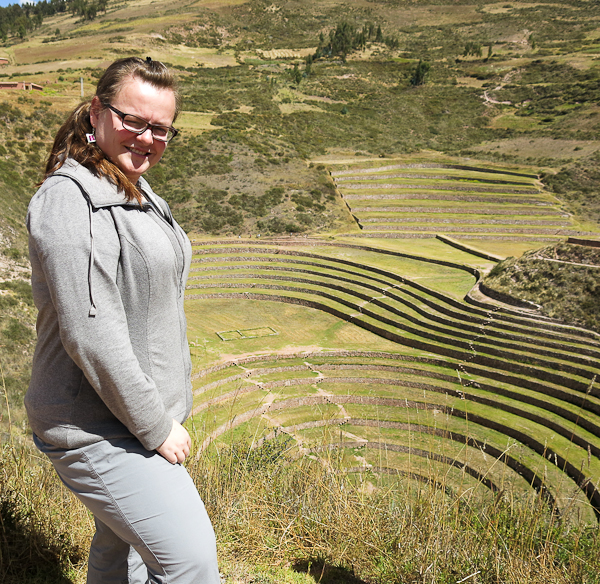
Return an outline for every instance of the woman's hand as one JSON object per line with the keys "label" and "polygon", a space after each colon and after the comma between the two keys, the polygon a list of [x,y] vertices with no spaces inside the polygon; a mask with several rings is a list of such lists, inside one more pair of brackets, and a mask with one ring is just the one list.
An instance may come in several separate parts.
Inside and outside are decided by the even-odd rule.
{"label": "woman's hand", "polygon": [[191,447],[191,439],[186,429],[174,419],[171,431],[167,439],[155,450],[169,462],[173,464],[184,462],[185,458],[189,455]]}

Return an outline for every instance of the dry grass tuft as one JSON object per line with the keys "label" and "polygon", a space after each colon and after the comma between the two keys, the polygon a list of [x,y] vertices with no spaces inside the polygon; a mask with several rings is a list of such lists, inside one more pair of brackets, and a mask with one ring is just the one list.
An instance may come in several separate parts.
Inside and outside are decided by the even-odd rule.
{"label": "dry grass tuft", "polygon": [[[386,484],[375,475],[363,476],[377,487],[366,490],[367,481],[353,481],[337,470],[342,464],[331,453],[325,458],[304,457],[293,460],[288,458],[285,440],[253,449],[239,444],[205,456],[189,466],[215,525],[222,555],[252,564],[294,565],[306,571],[342,569],[348,583],[350,576],[368,583],[419,582],[474,582],[565,583],[598,582],[600,543],[596,528],[572,524],[569,519],[552,516],[542,501],[518,499],[507,492],[488,502],[475,493],[469,498],[452,496],[449,489],[437,489],[402,478]],[[444,488],[444,477],[434,477]]]}
{"label": "dry grass tuft", "polygon": [[11,442],[1,446],[0,455],[0,582],[7,584],[33,584],[51,582],[62,583],[73,582],[84,563],[92,531],[92,524],[86,511],[59,481],[49,462],[34,453],[33,448]]}
{"label": "dry grass tuft", "polygon": [[[189,469],[198,486],[216,528],[220,555],[227,582],[305,582],[276,567],[289,565],[297,572],[309,573],[317,581],[373,584],[402,582],[439,583],[477,582],[481,583],[516,582],[523,584],[570,584],[599,582],[600,542],[596,526],[583,526],[552,516],[541,501],[518,499],[507,493],[487,502],[477,496],[458,498],[441,490],[402,479],[385,484],[374,475],[355,481],[336,471],[342,463],[334,457],[288,459],[285,442],[268,442],[257,449],[238,444],[189,463]],[[9,442],[0,451],[0,582],[22,584],[83,582],[85,569],[85,554],[93,529],[88,513],[61,484],[48,464],[24,446]],[[364,488],[369,480],[376,488]]]}
{"label": "dry grass tuft", "polygon": [[[534,497],[525,499],[504,491],[493,500],[475,491],[458,497],[443,477],[431,475],[429,485],[403,477],[392,480],[368,472],[353,480],[343,473],[338,451],[292,459],[287,441],[277,438],[254,448],[242,440],[192,460],[187,464],[215,526],[225,582],[232,583],[294,584],[307,581],[300,573],[322,582],[365,584],[409,582],[455,584],[459,582],[541,584],[591,584],[600,582],[600,538],[596,525],[580,525],[574,518],[553,516],[544,503]],[[30,447],[9,440],[0,451],[0,581],[7,584],[78,583],[84,580],[86,551],[94,531],[90,515],[59,481],[48,462]]]}

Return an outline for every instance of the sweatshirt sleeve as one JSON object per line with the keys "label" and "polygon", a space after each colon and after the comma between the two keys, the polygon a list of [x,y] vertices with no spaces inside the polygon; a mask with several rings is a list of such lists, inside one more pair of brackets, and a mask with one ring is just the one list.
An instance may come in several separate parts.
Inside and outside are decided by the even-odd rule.
{"label": "sweatshirt sleeve", "polygon": [[[132,346],[125,312],[117,284],[120,252],[119,238],[109,209],[104,208],[93,210],[93,238],[90,229],[90,206],[75,183],[69,179],[54,178],[48,181],[31,200],[27,221],[30,237],[30,246],[40,273],[34,281],[34,290],[39,285],[47,287],[48,306],[38,306],[40,312],[53,313],[51,317],[57,319],[60,338],[65,350],[115,417],[149,450],[157,448],[169,435],[172,423],[153,380],[143,372]],[[96,308],[95,316],[90,314],[92,298]],[[42,359],[52,359],[51,355],[37,355]]]}

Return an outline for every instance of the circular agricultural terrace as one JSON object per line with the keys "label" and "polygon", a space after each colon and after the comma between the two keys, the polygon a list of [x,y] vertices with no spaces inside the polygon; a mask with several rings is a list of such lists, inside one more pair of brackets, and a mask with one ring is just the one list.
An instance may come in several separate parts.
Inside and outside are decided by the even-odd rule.
{"label": "circular agricultural terrace", "polygon": [[[345,471],[369,480],[396,474],[443,487],[450,493],[479,488],[494,493],[507,489],[535,490],[558,514],[575,499],[586,512],[600,517],[600,390],[595,380],[600,371],[600,340],[595,333],[554,322],[531,312],[470,299],[460,301],[392,271],[357,262],[338,252],[358,246],[331,245],[328,256],[320,251],[288,245],[242,241],[196,244],[187,293],[188,302],[213,299],[269,302],[276,311],[279,303],[291,303],[335,316],[410,350],[414,354],[370,351],[318,351],[311,353],[252,356],[230,360],[194,373],[194,424],[203,429],[201,451],[250,435],[257,446],[266,440],[288,438],[296,455],[320,456],[333,450],[340,453]],[[272,328],[220,332],[221,339],[248,337],[278,333]],[[444,268],[477,273],[473,268],[442,262]]]}

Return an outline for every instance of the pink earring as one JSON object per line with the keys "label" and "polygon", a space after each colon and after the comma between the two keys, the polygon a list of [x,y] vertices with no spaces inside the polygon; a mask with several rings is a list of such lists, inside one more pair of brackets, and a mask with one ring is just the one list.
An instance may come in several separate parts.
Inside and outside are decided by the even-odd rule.
{"label": "pink earring", "polygon": [[86,133],[86,138],[88,143],[95,143],[96,141],[95,132],[95,128],[93,128],[93,132],[91,133]]}

